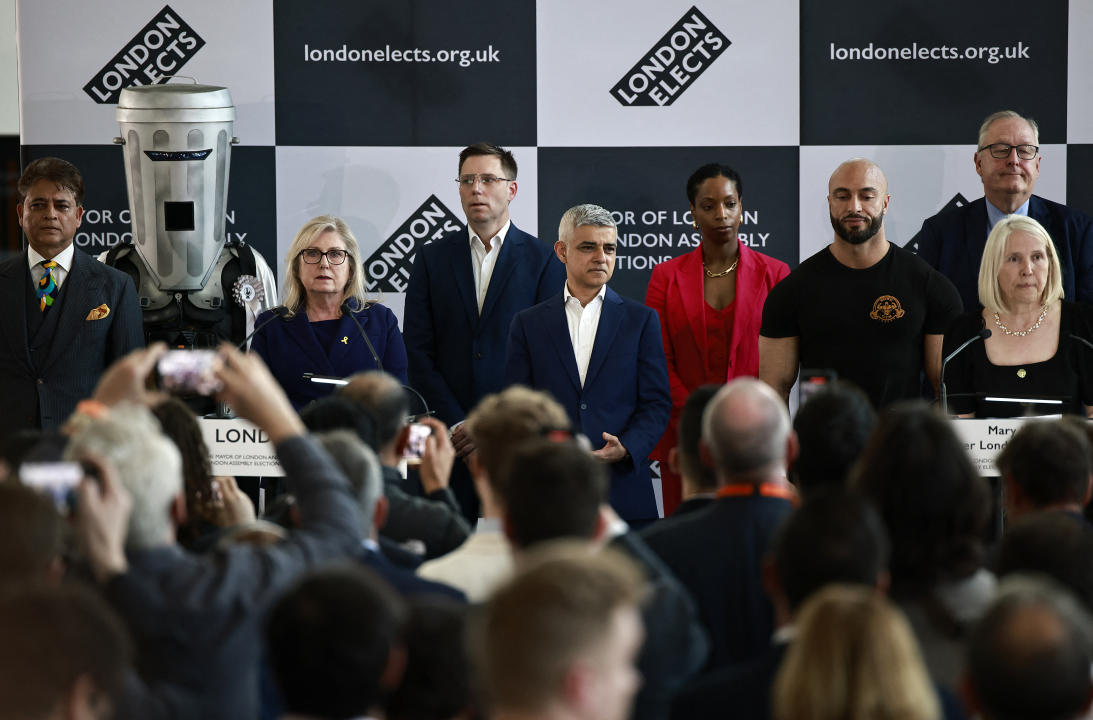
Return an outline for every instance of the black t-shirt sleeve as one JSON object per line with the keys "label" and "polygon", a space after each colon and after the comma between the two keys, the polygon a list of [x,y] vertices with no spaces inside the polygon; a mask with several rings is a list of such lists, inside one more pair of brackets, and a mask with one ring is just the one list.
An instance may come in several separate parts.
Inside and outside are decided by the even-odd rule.
{"label": "black t-shirt sleeve", "polygon": [[949,279],[937,271],[930,268],[926,287],[927,295],[927,307],[923,330],[925,334],[932,335],[944,334],[964,309],[958,291]]}
{"label": "black t-shirt sleeve", "polygon": [[771,289],[766,298],[763,309],[760,335],[770,338],[779,338],[796,337],[800,335],[800,329],[798,313],[797,282],[792,273]]}

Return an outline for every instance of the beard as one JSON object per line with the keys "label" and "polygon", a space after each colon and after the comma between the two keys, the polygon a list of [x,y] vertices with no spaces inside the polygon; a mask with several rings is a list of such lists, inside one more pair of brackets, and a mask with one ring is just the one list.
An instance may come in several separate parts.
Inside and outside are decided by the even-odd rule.
{"label": "beard", "polygon": [[840,220],[833,216],[830,216],[830,221],[835,233],[838,237],[851,244],[858,245],[865,243],[876,235],[882,227],[884,215],[883,210],[878,216],[872,217],[865,215],[858,216],[866,218],[870,221],[865,226],[858,230],[852,231],[843,226]]}

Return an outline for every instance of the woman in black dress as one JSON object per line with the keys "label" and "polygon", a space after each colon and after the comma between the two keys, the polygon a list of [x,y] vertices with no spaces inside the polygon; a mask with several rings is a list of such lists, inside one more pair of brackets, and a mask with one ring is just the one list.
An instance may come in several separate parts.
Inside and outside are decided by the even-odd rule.
{"label": "woman in black dress", "polygon": [[[981,261],[978,288],[982,309],[962,315],[946,333],[943,352],[945,356],[984,328],[992,332],[986,340],[972,344],[952,360],[946,372],[950,411],[965,417],[1008,417],[1043,414],[1072,413],[1090,416],[1093,408],[1093,308],[1063,300],[1060,263],[1050,236],[1035,219],[1011,214],[997,223],[988,237]],[[1062,404],[1004,402],[988,398],[1059,399]]]}

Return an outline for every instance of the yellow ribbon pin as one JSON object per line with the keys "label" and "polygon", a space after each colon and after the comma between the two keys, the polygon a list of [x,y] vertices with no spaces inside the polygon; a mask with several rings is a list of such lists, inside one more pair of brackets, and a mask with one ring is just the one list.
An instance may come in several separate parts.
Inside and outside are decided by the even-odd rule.
{"label": "yellow ribbon pin", "polygon": [[347,345],[348,340],[347,336],[343,336],[343,337],[341,340],[342,343]]}

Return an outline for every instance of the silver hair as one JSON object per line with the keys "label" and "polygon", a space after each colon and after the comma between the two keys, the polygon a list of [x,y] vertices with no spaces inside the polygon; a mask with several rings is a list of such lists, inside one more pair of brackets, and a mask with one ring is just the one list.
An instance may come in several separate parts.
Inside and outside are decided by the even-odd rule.
{"label": "silver hair", "polygon": [[133,499],[125,547],[135,550],[164,546],[175,529],[170,510],[173,501],[183,490],[181,455],[176,445],[161,432],[159,423],[150,411],[142,406],[128,404],[114,407],[105,416],[79,424],[65,451],[65,459],[77,460],[86,453],[108,459],[116,469],[120,481]]}
{"label": "silver hair", "polygon": [[985,118],[979,129],[977,144],[977,148],[983,147],[986,137],[992,124],[1000,120],[1014,118],[1025,121],[1030,127],[1033,133],[1035,140],[1035,144],[1039,145],[1039,130],[1038,125],[1035,120],[1030,117],[1023,116],[1012,110],[1003,110],[993,113]]}
{"label": "silver hair", "polygon": [[587,226],[606,227],[617,230],[617,225],[610,211],[600,206],[593,204],[581,204],[571,208],[564,213],[559,224],[558,239],[568,244],[577,227]]}
{"label": "silver hair", "polygon": [[355,432],[340,429],[316,434],[314,436],[347,476],[352,493],[357,500],[366,528],[371,528],[376,504],[384,494],[382,467],[376,453],[363,442]]}
{"label": "silver hair", "polygon": [[769,386],[754,378],[742,377],[733,380],[720,389],[707,405],[702,417],[702,438],[714,459],[715,468],[720,476],[747,474],[762,470],[786,459],[786,442],[792,428],[785,404]]}

